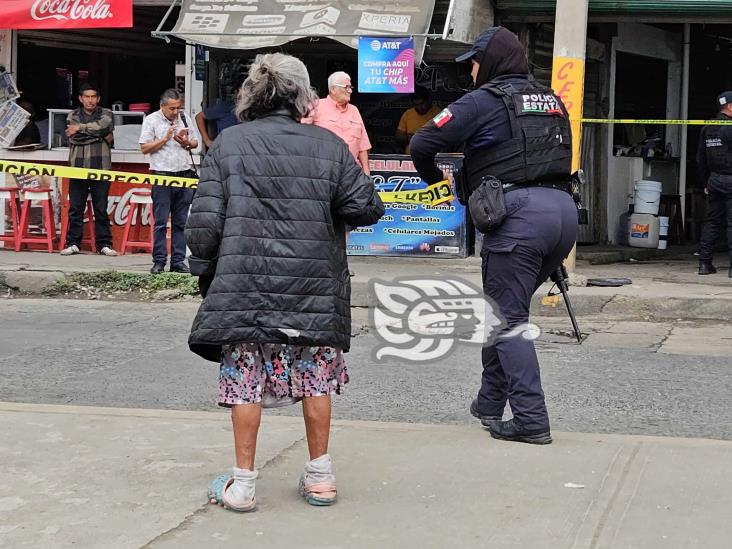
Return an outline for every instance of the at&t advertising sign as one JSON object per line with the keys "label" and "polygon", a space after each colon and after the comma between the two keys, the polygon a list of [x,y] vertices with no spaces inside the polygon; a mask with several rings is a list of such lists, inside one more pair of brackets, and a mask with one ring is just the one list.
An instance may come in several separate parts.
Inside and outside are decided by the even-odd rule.
{"label": "at&t advertising sign", "polygon": [[359,66],[358,77],[358,91],[369,93],[414,93],[414,38],[396,37],[380,38],[363,36],[359,38],[358,59]]}

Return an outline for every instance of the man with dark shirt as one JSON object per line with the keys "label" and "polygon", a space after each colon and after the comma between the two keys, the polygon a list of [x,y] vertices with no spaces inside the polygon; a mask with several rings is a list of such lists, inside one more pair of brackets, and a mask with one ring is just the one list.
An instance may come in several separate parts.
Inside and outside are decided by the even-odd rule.
{"label": "man with dark shirt", "polygon": [[[212,106],[207,107],[195,115],[195,121],[202,139],[207,148],[211,147],[216,136],[220,135],[224,129],[239,123],[235,111],[235,107],[239,94],[240,89],[244,79],[243,75],[239,75],[234,81],[233,86],[235,91],[234,92],[233,100],[226,100]],[[213,138],[208,135],[207,122],[216,122],[216,134]]]}
{"label": "man with dark shirt", "polygon": [[[713,274],[717,271],[712,262],[714,250],[726,220],[730,264],[728,275],[732,279],[732,125],[708,125],[702,130],[697,157],[701,180],[704,184],[707,196],[706,217],[702,230],[699,275]],[[732,91],[726,91],[718,97],[719,113],[716,120],[732,122]]]}
{"label": "man with dark shirt", "polygon": [[[112,111],[99,107],[100,97],[98,88],[90,83],[80,85],[79,100],[82,106],[68,114],[66,134],[69,139],[69,166],[107,170],[111,169],[111,148],[114,126]],[[95,239],[98,253],[107,256],[116,256],[117,252],[112,248],[112,237],[107,209],[110,181],[71,179],[69,186],[69,217],[66,244],[60,255],[72,255],[79,254],[83,228],[83,218],[86,207],[87,196],[91,195],[94,213],[95,230]]]}
{"label": "man with dark shirt", "polygon": [[[732,279],[732,125],[712,125],[703,127],[696,159],[699,169],[699,176],[704,184],[704,191],[707,195],[707,215],[702,228],[701,249],[699,256],[699,275],[715,274],[717,270],[712,263],[714,248],[725,224],[725,217],[727,224],[727,244],[729,248],[730,265],[728,275]],[[717,99],[720,111],[716,119],[732,123],[732,90],[721,94]]]}

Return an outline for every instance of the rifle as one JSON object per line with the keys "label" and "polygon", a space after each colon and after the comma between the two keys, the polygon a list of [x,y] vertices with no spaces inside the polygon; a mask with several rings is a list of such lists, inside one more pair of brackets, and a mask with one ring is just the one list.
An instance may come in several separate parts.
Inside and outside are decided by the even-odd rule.
{"label": "rifle", "polygon": [[[567,272],[564,265],[560,265],[550,276],[550,278],[562,294],[574,331],[578,343],[582,344],[582,339],[581,334],[573,308],[568,293]],[[555,295],[550,292],[549,295]]]}

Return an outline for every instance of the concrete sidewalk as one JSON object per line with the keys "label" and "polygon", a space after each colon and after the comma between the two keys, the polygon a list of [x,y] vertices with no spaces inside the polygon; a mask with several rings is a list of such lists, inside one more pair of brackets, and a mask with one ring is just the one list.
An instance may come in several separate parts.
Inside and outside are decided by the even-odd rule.
{"label": "concrete sidewalk", "polygon": [[[578,261],[576,273],[589,278],[632,278],[633,284],[617,288],[589,287],[573,287],[570,292],[577,315],[594,315],[602,313],[621,314],[636,318],[655,317],[660,320],[681,318],[718,320],[727,321],[732,320],[732,279],[727,277],[727,259],[720,254],[715,261],[720,270],[717,274],[703,277],[696,274],[697,259],[690,254],[684,259],[653,259],[604,265],[592,265],[585,261]],[[151,264],[149,254],[133,254],[112,258],[91,254],[83,254],[69,257],[39,252],[14,252],[0,249],[0,282],[36,295],[46,286],[72,273],[108,270],[147,272]],[[374,279],[390,281],[399,276],[461,277],[477,287],[481,286],[481,258],[449,259],[350,257],[348,261],[356,275],[352,279],[352,306],[357,307],[372,307],[377,301],[369,290],[369,282]],[[540,304],[541,296],[546,294],[551,285],[547,283],[535,296],[532,313],[543,316],[566,315],[563,305],[553,309]]]}
{"label": "concrete sidewalk", "polygon": [[205,503],[205,491],[209,480],[232,464],[232,443],[228,415],[224,412],[189,412],[13,404],[0,404],[0,464],[0,547],[166,548],[245,547],[271,548],[348,547],[551,549],[695,548],[727,549],[732,535],[732,442],[554,432],[555,443],[545,447],[495,441],[479,426],[465,427],[335,421],[331,448],[339,484],[339,503],[331,508],[310,508],[296,493],[297,480],[307,456],[301,418],[265,417],[258,447],[258,511],[242,516]]}

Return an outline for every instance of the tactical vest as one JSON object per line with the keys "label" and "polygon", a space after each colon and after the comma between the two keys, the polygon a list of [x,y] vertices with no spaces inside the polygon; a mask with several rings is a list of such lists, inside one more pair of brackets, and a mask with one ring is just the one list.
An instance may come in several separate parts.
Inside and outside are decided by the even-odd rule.
{"label": "tactical vest", "polygon": [[[708,168],[711,173],[715,173],[723,175],[732,175],[732,141],[730,141],[729,135],[724,135],[730,133],[728,127],[720,125],[718,126],[705,126],[702,137],[705,144],[706,155]],[[717,119],[729,120],[727,116],[721,115]]]}
{"label": "tactical vest", "polygon": [[548,88],[533,81],[528,81],[524,84],[512,84],[492,81],[480,87],[501,98],[504,103],[510,122],[512,138],[500,144],[471,151],[466,159],[466,171],[471,191],[476,189],[484,176],[492,175],[505,184],[526,184],[556,181],[569,181],[571,174],[572,149],[569,116],[561,100]]}

